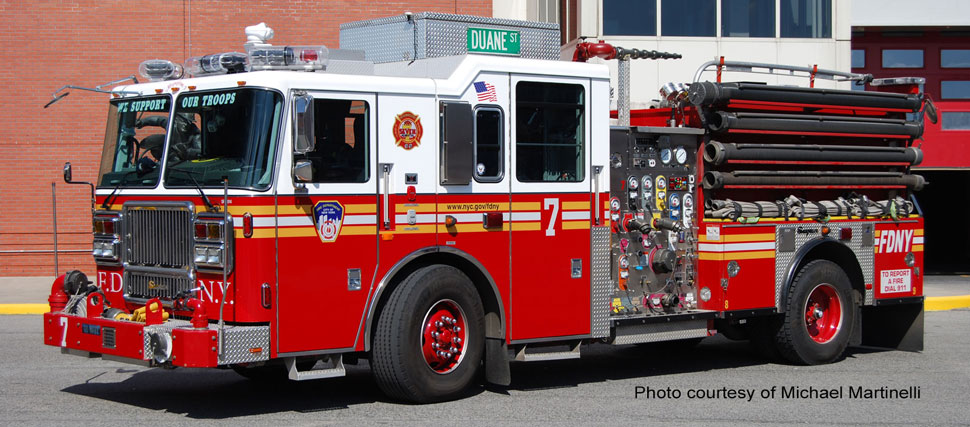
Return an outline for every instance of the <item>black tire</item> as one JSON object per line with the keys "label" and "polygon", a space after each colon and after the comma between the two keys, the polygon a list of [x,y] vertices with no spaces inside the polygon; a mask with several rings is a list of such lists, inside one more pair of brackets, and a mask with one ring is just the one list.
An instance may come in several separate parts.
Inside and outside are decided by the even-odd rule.
{"label": "black tire", "polygon": [[[452,266],[434,265],[422,268],[410,274],[393,292],[384,307],[377,322],[372,349],[371,363],[377,384],[390,397],[405,401],[424,403],[454,399],[462,395],[476,377],[481,365],[484,343],[484,310],[476,290],[467,276]],[[429,362],[425,352],[429,343],[425,322],[436,323],[428,318],[432,309],[443,306],[459,311],[459,318],[466,325],[460,350],[445,363]]]}
{"label": "black tire", "polygon": [[801,268],[796,276],[786,302],[786,312],[775,336],[776,347],[782,357],[794,363],[813,365],[833,362],[841,358],[848,344],[858,310],[853,301],[851,284],[845,272],[836,264],[827,260],[816,260],[810,262]]}

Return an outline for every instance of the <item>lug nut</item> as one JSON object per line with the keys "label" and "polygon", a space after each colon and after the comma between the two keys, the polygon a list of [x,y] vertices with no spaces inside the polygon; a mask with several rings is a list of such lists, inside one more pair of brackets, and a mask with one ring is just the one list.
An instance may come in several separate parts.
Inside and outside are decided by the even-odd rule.
{"label": "lug nut", "polygon": [[436,321],[435,323],[435,327],[439,328],[443,327],[443,323],[440,321]]}
{"label": "lug nut", "polygon": [[452,340],[452,342],[456,344],[460,344],[462,340],[458,337],[454,337]]}
{"label": "lug nut", "polygon": [[455,326],[454,325],[453,330],[456,333],[460,333],[461,331],[461,327],[457,326]]}
{"label": "lug nut", "polygon": [[431,345],[431,346],[433,349],[437,349],[439,348],[439,344],[437,342],[433,342]]}

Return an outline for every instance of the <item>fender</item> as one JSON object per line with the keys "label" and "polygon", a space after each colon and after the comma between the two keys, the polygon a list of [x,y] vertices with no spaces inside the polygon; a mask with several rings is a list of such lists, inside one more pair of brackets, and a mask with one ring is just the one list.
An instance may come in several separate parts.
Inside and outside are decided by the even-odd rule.
{"label": "fender", "polygon": [[499,326],[504,337],[506,323],[504,305],[496,284],[488,271],[474,257],[463,251],[451,247],[433,246],[417,250],[409,254],[400,260],[381,278],[368,302],[368,308],[364,322],[363,334],[365,351],[370,351],[371,337],[371,332],[377,304],[390,281],[403,269],[412,262],[421,257],[435,253],[445,253],[457,256],[472,264],[487,280],[496,298],[498,304]]}
{"label": "fender", "polygon": [[[840,246],[847,252],[853,254],[853,250],[840,241],[830,237],[821,237],[806,242],[797,252],[790,264],[788,265],[782,285],[778,291],[777,308],[778,314],[787,311],[784,303],[787,299],[789,291],[798,272],[797,268],[803,264],[808,255],[820,246],[835,244]],[[861,269],[854,255],[848,260],[845,259],[837,254],[832,254],[828,256],[820,256],[815,258],[828,259],[841,266],[849,278],[852,289],[857,289],[852,270],[845,268],[850,266],[844,264],[847,262],[854,263],[856,268]]]}

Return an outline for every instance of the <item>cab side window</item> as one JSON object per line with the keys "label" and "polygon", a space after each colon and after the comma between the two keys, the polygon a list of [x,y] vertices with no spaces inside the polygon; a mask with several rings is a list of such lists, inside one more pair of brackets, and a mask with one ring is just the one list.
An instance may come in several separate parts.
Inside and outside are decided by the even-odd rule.
{"label": "cab side window", "polygon": [[516,84],[516,178],[523,182],[578,182],[584,180],[584,155],[585,103],[583,86],[575,84],[532,82],[523,81]]}
{"label": "cab side window", "polygon": [[312,163],[313,174],[312,183],[361,183],[369,180],[369,125],[369,106],[366,101],[354,100],[314,99],[314,116],[315,150],[298,157]]}
{"label": "cab side window", "polygon": [[475,113],[474,131],[475,171],[474,178],[480,182],[496,182],[502,180],[504,171],[504,136],[502,111],[494,107],[478,107]]}

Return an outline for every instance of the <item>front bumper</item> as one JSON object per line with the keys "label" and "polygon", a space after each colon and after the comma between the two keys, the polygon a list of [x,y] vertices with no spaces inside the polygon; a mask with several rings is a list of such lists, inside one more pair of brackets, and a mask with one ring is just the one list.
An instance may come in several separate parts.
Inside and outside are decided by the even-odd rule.
{"label": "front bumper", "polygon": [[270,335],[269,326],[225,326],[223,332],[223,352],[219,354],[219,328],[211,323],[205,328],[194,328],[189,321],[170,319],[160,324],[148,325],[144,323],[95,317],[76,316],[59,312],[44,313],[44,344],[62,348],[62,352],[90,357],[97,357],[149,366],[214,367],[225,365],[266,361],[270,356]]}

